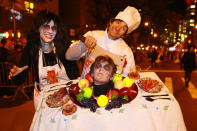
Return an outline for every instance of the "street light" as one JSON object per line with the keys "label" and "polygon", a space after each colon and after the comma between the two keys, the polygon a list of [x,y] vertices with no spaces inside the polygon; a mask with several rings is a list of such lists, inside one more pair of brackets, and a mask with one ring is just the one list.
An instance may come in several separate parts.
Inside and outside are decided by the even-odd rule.
{"label": "street light", "polygon": [[154,37],[156,38],[157,37],[157,33],[154,33],[153,36]]}
{"label": "street light", "polygon": [[17,38],[21,38],[21,32],[17,32]]}
{"label": "street light", "polygon": [[9,33],[7,32],[4,33],[5,37],[5,38],[9,38]]}
{"label": "street light", "polygon": [[146,27],[149,26],[149,22],[145,22],[144,24]]}

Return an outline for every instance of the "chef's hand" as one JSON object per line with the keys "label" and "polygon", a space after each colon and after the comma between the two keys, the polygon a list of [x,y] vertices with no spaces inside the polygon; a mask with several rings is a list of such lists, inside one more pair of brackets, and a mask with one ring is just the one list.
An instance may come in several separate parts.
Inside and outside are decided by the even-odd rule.
{"label": "chef's hand", "polygon": [[17,75],[23,71],[29,68],[28,67],[27,65],[25,66],[24,66],[20,68],[16,66],[15,66],[10,70],[8,78],[11,79],[12,77]]}
{"label": "chef's hand", "polygon": [[87,48],[92,49],[95,47],[97,42],[95,38],[91,36],[86,36],[85,38],[85,42],[84,42]]}

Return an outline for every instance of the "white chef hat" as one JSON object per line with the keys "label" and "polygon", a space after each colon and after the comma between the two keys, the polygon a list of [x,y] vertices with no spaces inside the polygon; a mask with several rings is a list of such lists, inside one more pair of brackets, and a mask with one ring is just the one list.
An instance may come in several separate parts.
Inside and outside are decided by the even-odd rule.
{"label": "white chef hat", "polygon": [[139,26],[141,21],[141,17],[137,9],[133,7],[129,6],[128,7],[123,10],[125,11],[120,11],[116,17],[115,18],[115,19],[119,19],[124,21],[128,26],[128,29],[127,34],[128,34],[130,33],[134,30]]}

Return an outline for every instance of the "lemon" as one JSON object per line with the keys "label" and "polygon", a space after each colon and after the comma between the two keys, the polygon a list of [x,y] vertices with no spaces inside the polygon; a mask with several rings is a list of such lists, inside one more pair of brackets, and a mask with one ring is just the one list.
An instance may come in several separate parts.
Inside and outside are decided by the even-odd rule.
{"label": "lemon", "polygon": [[124,84],[125,82],[125,87],[131,87],[132,85],[135,81],[132,79],[126,77],[126,78],[123,79]]}
{"label": "lemon", "polygon": [[103,95],[100,95],[97,100],[97,102],[98,106],[103,107],[104,107],[108,104],[108,100],[109,100],[107,96]]}

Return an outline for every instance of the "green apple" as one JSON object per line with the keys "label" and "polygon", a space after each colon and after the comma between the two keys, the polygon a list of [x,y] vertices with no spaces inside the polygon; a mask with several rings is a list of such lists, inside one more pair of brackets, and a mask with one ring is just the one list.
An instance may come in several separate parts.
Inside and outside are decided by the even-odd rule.
{"label": "green apple", "polygon": [[119,80],[120,81],[121,81],[123,77],[122,78],[122,74],[115,74],[113,80],[111,81],[115,82]]}
{"label": "green apple", "polygon": [[129,87],[128,88],[132,86],[132,85],[135,81],[132,79],[126,77],[126,78],[123,79],[124,85],[125,83],[125,87]]}
{"label": "green apple", "polygon": [[108,103],[109,100],[107,96],[104,95],[100,95],[97,100],[97,103],[99,107],[105,107]]}
{"label": "green apple", "polygon": [[79,101],[79,102],[84,98],[82,93],[81,92],[77,94],[76,97],[77,101]]}
{"label": "green apple", "polygon": [[87,98],[91,98],[91,97],[93,93],[93,89],[89,87],[86,87],[82,89],[82,91],[83,97]]}
{"label": "green apple", "polygon": [[79,79],[78,85],[80,89],[82,89],[89,86],[89,81],[86,79],[81,79],[80,81]]}

